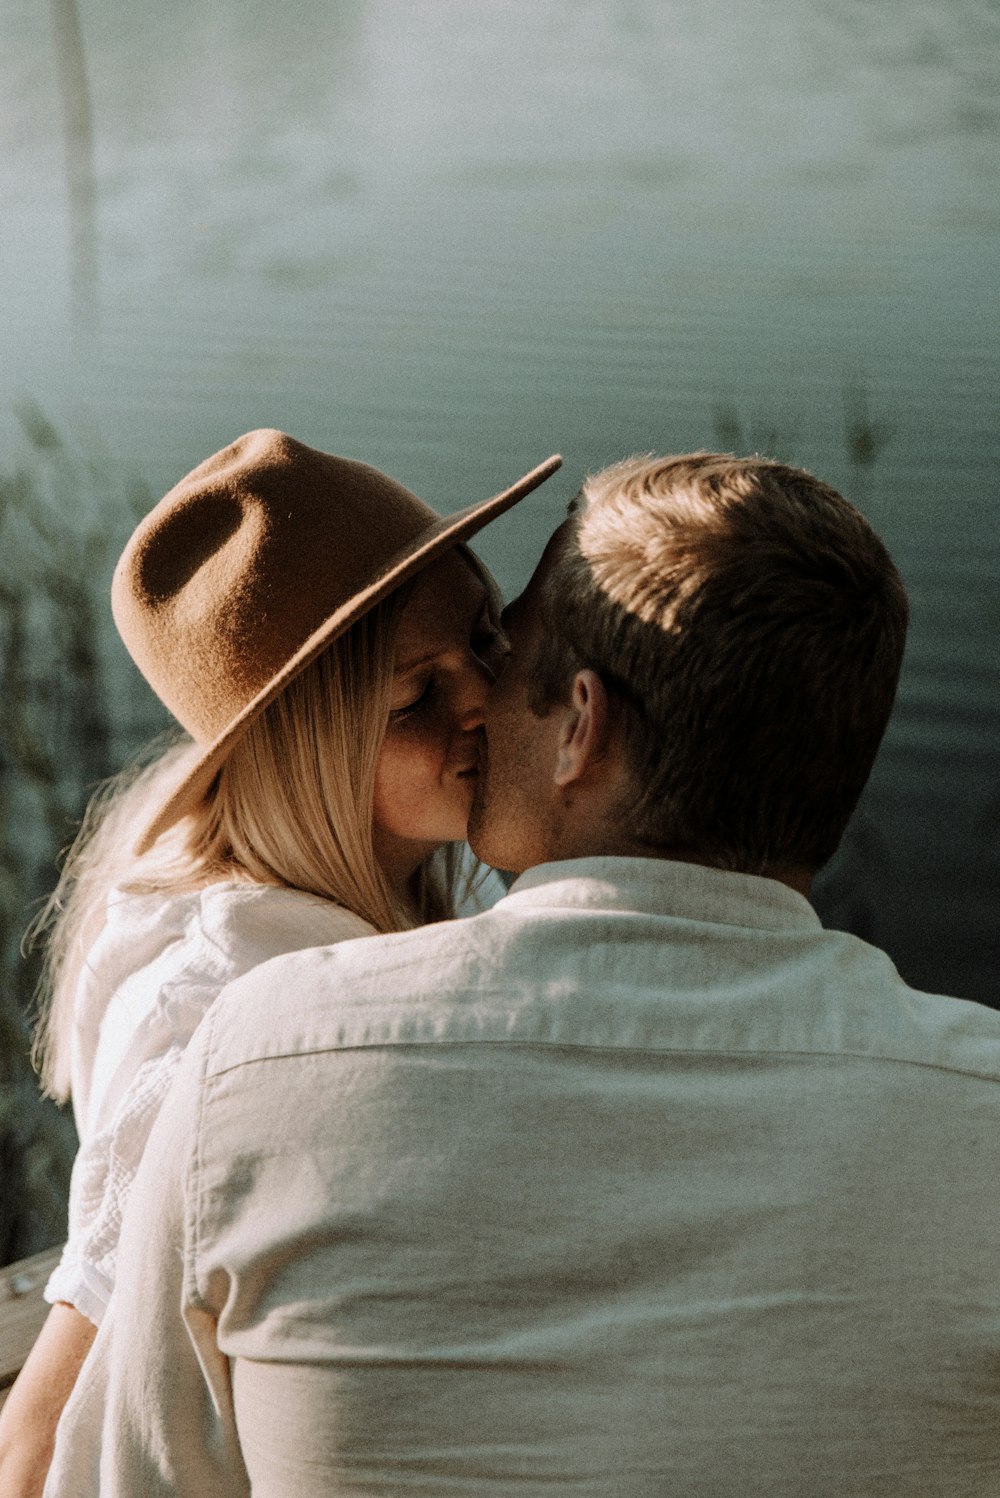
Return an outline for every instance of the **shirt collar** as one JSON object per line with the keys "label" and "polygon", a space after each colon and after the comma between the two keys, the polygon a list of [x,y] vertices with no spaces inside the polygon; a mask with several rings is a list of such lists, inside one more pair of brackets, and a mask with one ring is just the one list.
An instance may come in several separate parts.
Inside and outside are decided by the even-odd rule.
{"label": "shirt collar", "polygon": [[666,859],[610,856],[601,856],[541,864],[519,875],[498,907],[531,905],[535,907],[622,910],[668,916],[705,923],[775,931],[821,929],[819,918],[806,898],[777,880]]}

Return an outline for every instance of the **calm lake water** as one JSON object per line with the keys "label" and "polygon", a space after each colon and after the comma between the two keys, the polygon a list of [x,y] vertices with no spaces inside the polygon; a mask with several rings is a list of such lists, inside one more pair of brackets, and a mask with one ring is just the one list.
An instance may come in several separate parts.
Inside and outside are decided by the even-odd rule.
{"label": "calm lake water", "polygon": [[518,589],[583,473],[633,450],[762,449],[813,469],[853,497],[887,538],[911,590],[914,627],[897,711],[858,824],[817,898],[824,912],[885,944],[911,982],[998,1003],[1000,575],[1000,192],[1000,12],[994,0],[772,1],[740,9],[716,0],[499,0],[486,7],[449,0],[310,0],[289,4],[77,0],[94,152],[77,130],[68,190],[62,108],[80,87],[49,6],[6,0],[0,66],[0,297],[3,323],[0,412],[5,467],[24,455],[13,408],[24,397],[139,472],[157,495],[207,454],[254,425],[281,425],[309,443],[376,462],[445,510],[493,492],[554,449],[566,455],[565,474],[484,536],[481,549],[508,591]]}

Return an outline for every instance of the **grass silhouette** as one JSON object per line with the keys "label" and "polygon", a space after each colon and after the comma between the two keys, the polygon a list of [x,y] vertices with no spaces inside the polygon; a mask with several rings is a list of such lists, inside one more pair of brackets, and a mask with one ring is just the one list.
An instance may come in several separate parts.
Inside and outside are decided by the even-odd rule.
{"label": "grass silhouette", "polygon": [[91,791],[163,725],[163,715],[114,636],[106,600],[115,559],[138,514],[149,508],[150,495],[103,454],[91,452],[64,437],[35,404],[25,401],[16,408],[25,450],[22,462],[0,473],[0,1262],[11,1262],[57,1242],[64,1234],[69,1173],[76,1145],[71,1116],[41,1097],[29,1057],[32,1002],[38,976],[38,956],[21,954],[22,937],[35,905],[55,884],[57,853],[70,842]]}

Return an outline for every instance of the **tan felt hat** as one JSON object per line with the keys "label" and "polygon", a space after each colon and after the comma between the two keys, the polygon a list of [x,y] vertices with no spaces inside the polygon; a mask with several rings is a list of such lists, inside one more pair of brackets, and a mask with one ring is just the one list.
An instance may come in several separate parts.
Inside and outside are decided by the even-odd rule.
{"label": "tan felt hat", "polygon": [[398,586],[517,503],[558,469],[562,458],[553,455],[502,493],[444,518],[395,481],[368,465],[315,450],[274,429],[262,429],[246,434],[195,468],[138,525],[118,562],[112,585],[112,609],[120,635],[143,675],[202,751],[142,834],[135,851],[140,854],[199,801],[240,735],[290,681],[339,635]]}

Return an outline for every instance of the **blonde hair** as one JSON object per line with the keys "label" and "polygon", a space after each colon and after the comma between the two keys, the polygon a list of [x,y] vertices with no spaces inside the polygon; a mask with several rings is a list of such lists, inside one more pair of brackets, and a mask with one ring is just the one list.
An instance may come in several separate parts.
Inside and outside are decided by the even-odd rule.
{"label": "blonde hair", "polygon": [[568,543],[547,579],[543,595],[543,631],[530,705],[541,714],[562,697],[575,671],[586,665],[599,673],[615,700],[632,774],[632,793],[622,813],[633,836],[650,847],[693,854],[721,867],[752,873],[797,866],[819,867],[833,854],[868,776],[892,708],[904,647],[908,612],[905,590],[885,546],[858,511],[834,490],[808,473],[763,458],[701,453],[665,458],[633,457],[588,479],[579,497]]}
{"label": "blonde hair", "polygon": [[[203,802],[138,857],[132,852],[140,832],[200,751],[186,739],[163,748],[161,739],[139,764],[104,784],[92,798],[52,896],[29,930],[27,943],[45,947],[33,1055],[45,1092],[63,1102],[70,1092],[70,1041],[77,983],[88,952],[103,923],[108,893],[117,888],[128,894],[176,894],[229,878],[302,890],[345,906],[383,934],[454,914],[461,858],[457,846],[447,846],[419,869],[406,905],[394,893],[373,852],[372,815],[376,764],[389,713],[399,619],[413,586],[405,585],[373,609],[302,671],[237,741]],[[472,553],[461,551],[477,574],[492,582]]]}

